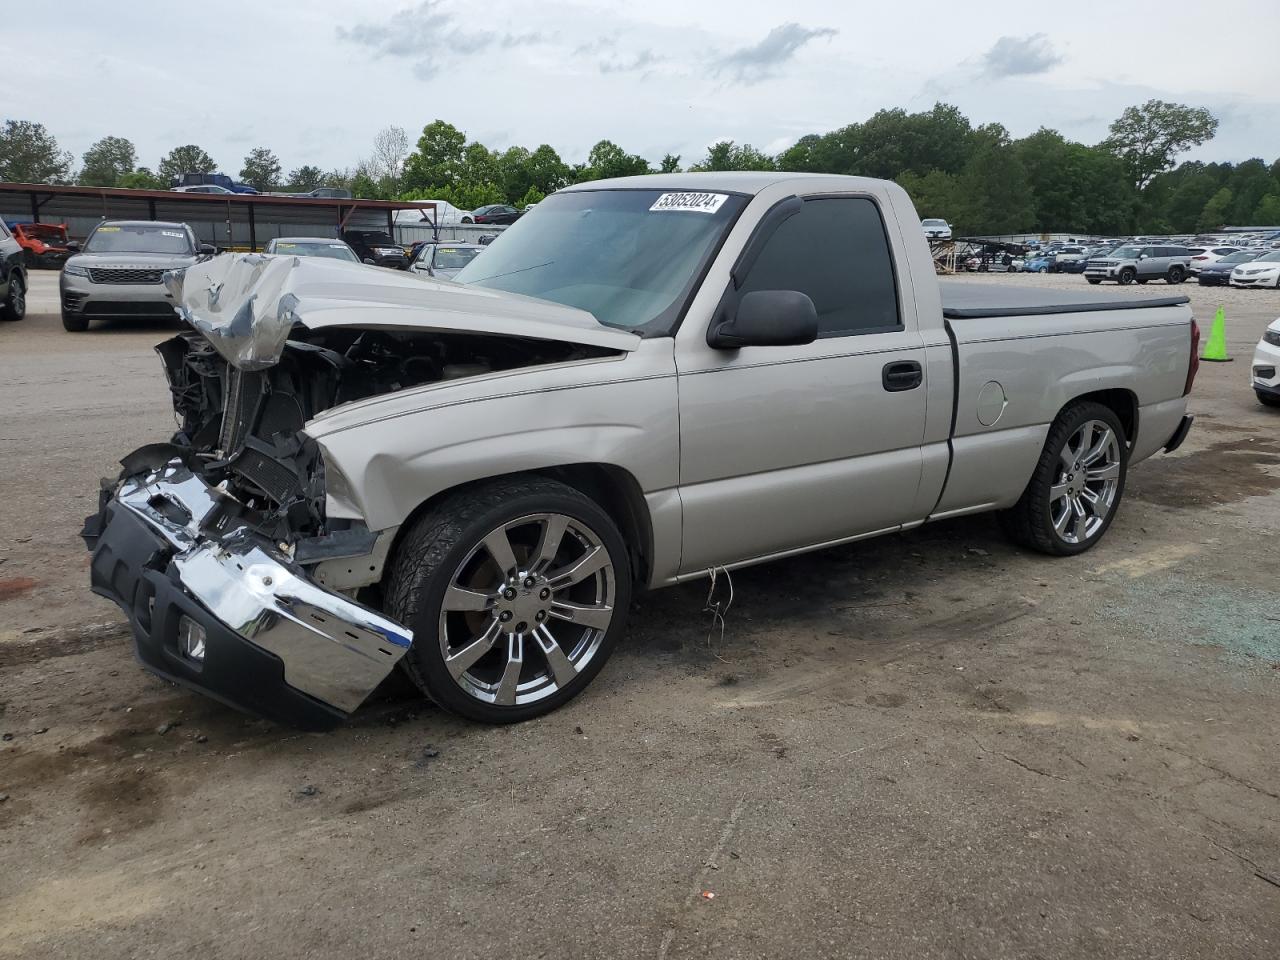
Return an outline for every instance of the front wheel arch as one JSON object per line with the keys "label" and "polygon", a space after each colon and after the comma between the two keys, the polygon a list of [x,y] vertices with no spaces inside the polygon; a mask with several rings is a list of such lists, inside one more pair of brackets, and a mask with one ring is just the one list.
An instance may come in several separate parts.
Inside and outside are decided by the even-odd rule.
{"label": "front wheel arch", "polygon": [[482,477],[441,490],[416,506],[401,522],[388,552],[382,575],[384,582],[405,536],[418,519],[447,498],[500,481],[539,477],[556,480],[572,488],[597,503],[617,525],[628,547],[633,584],[639,589],[649,583],[655,547],[651,516],[641,485],[631,472],[617,465],[597,462],[581,462]]}

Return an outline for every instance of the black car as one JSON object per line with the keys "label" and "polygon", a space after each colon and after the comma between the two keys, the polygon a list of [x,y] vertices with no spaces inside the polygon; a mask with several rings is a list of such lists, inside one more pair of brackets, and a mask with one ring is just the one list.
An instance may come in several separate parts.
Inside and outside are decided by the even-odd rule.
{"label": "black car", "polygon": [[1270,251],[1263,249],[1241,250],[1224,256],[1215,262],[1200,269],[1197,275],[1199,285],[1229,285],[1231,274],[1234,268],[1242,263],[1249,262]]}
{"label": "black car", "polygon": [[27,276],[23,258],[23,249],[4,224],[0,221],[0,320],[16,321],[24,318],[26,309]]}
{"label": "black car", "polygon": [[477,224],[500,225],[510,225],[522,216],[523,212],[515,207],[504,204],[494,204],[480,207],[473,211],[471,215],[473,222]]}
{"label": "black car", "polygon": [[345,230],[341,237],[364,263],[402,270],[407,269],[410,261],[405,251],[386,231],[368,230]]}

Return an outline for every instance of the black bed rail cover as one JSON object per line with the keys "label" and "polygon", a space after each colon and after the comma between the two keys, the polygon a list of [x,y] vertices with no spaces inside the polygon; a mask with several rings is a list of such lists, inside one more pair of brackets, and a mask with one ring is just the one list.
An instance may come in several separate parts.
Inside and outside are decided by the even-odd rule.
{"label": "black bed rail cover", "polygon": [[953,319],[970,319],[1015,316],[1032,316],[1179,306],[1189,303],[1189,297],[1182,295],[1160,297],[1125,295],[1109,299],[1101,298],[1097,291],[1072,291],[1007,287],[1002,284],[987,284],[942,280],[940,284],[944,318]]}

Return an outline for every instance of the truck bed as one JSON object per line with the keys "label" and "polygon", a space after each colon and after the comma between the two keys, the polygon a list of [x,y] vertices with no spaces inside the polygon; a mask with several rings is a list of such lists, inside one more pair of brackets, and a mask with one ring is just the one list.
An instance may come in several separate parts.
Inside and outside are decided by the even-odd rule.
{"label": "truck bed", "polygon": [[1178,306],[1189,302],[1187,295],[1149,296],[1135,296],[1130,293],[1108,296],[1102,291],[1093,289],[1076,291],[1008,286],[1002,283],[974,283],[945,279],[940,281],[943,315],[948,319],[969,319],[995,317],[1049,315]]}

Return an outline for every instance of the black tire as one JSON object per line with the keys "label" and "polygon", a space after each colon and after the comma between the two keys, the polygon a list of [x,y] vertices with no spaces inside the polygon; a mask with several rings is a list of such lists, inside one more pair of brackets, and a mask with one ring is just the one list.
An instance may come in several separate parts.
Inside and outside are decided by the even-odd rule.
{"label": "black tire", "polygon": [[1275,408],[1280,408],[1280,396],[1259,390],[1254,391],[1260,403],[1265,406]]}
{"label": "black tire", "polygon": [[[519,476],[486,483],[448,496],[417,519],[397,547],[390,567],[386,595],[386,613],[413,629],[415,641],[400,663],[417,687],[442,708],[469,719],[490,723],[514,723],[553,711],[580,693],[604,666],[624,629],[632,591],[629,551],[615,523],[599,505],[570,486],[538,476]],[[602,639],[587,663],[568,684],[531,703],[504,706],[484,701],[466,692],[449,672],[440,640],[441,613],[450,581],[487,535],[501,525],[534,514],[558,514],[587,526],[599,539],[613,565],[612,617]],[[539,657],[536,645],[526,644],[526,648]]]}
{"label": "black tire", "polygon": [[[1122,501],[1127,474],[1128,454],[1127,439],[1119,419],[1111,409],[1093,401],[1079,401],[1068,405],[1056,418],[1050,429],[1041,455],[1030,480],[1017,504],[1000,514],[1000,521],[1005,531],[1016,543],[1039,552],[1055,556],[1075,555],[1090,549],[1102,539],[1118,511]],[[1080,543],[1068,543],[1053,528],[1049,491],[1058,478],[1060,452],[1077,431],[1090,420],[1104,422],[1118,438],[1119,470],[1117,486],[1109,512],[1098,529]]]}
{"label": "black tire", "polygon": [[1091,285],[1099,285],[1102,281],[1101,279],[1087,278],[1087,282]]}
{"label": "black tire", "polygon": [[1120,271],[1117,279],[1119,284],[1126,285],[1133,283],[1136,278],[1136,271],[1132,268],[1125,268]]}
{"label": "black tire", "polygon": [[90,322],[88,317],[80,313],[73,313],[63,309],[61,312],[62,324],[65,330],[69,332],[83,332],[87,330]]}
{"label": "black tire", "polygon": [[1186,279],[1186,274],[1182,267],[1174,265],[1170,268],[1166,276],[1166,283],[1175,285],[1180,284]]}
{"label": "black tire", "polygon": [[15,268],[10,277],[8,294],[0,305],[0,320],[9,321],[19,321],[25,318],[26,312],[26,292],[25,279],[21,272]]}
{"label": "black tire", "polygon": [[470,224],[474,223],[473,218],[469,216],[465,216],[461,218],[461,224]]}

